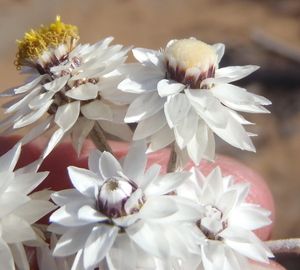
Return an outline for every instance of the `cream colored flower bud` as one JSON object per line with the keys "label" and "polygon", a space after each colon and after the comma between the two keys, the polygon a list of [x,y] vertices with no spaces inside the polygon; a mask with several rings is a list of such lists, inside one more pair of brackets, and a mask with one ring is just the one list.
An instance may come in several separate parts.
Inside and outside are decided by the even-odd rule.
{"label": "cream colored flower bud", "polygon": [[217,55],[213,47],[199,40],[192,38],[188,39],[176,40],[170,41],[166,48],[165,53],[167,65],[168,73],[168,77],[174,80],[185,84],[189,84],[191,88],[199,88],[202,81],[207,78],[214,77],[215,70],[218,64],[218,60]]}

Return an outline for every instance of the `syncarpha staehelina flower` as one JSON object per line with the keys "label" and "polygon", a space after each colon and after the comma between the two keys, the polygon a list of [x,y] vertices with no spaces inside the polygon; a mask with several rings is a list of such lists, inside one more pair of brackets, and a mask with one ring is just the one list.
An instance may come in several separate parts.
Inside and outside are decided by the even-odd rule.
{"label": "syncarpha staehelina flower", "polygon": [[24,38],[18,44],[18,52],[16,60],[16,66],[32,76],[31,80],[23,86],[4,92],[1,96],[11,96],[15,97],[5,105],[5,112],[10,115],[1,122],[2,134],[9,134],[23,127],[33,127],[22,140],[24,144],[43,134],[50,129],[54,130],[52,136],[43,154],[43,158],[47,156],[66,133],[70,133],[76,150],[79,154],[85,138],[87,137],[96,125],[101,127],[104,131],[123,138],[130,138],[130,129],[122,123],[126,107],[124,107],[129,101],[131,95],[125,94],[116,94],[118,84],[123,78],[116,69],[126,60],[128,49],[120,45],[109,45],[114,38],[108,37],[92,45],[88,44],[78,44],[79,36],[77,28],[72,25],[64,24],[58,16],[56,22],[48,26],[42,26],[25,34]]}
{"label": "syncarpha staehelina flower", "polygon": [[[248,195],[249,189],[249,185],[244,183],[234,183],[234,179],[230,176],[222,177],[221,170],[217,167],[205,178],[198,169],[192,169],[193,174],[190,180],[185,182],[182,186],[177,189],[178,195],[184,197],[188,198],[196,202],[195,207],[197,209],[202,208],[200,215],[190,223],[181,224],[180,232],[185,236],[187,248],[194,256],[190,255],[193,262],[199,261],[194,266],[196,270],[200,265],[204,270],[221,269],[234,269],[236,270],[249,269],[249,259],[259,262],[265,263],[269,263],[269,258],[274,256],[268,248],[252,231],[271,224],[270,215],[269,211],[260,207],[259,205],[248,203],[245,200]],[[181,269],[192,269],[189,264],[188,268]]]}
{"label": "syncarpha staehelina flower", "polygon": [[29,263],[28,263],[24,247],[29,240],[33,246],[35,240],[37,245],[41,245],[41,240],[32,225],[44,216],[55,209],[56,207],[46,199],[42,192],[38,192],[30,194],[47,176],[49,172],[32,172],[28,169],[22,168],[14,171],[17,162],[21,151],[21,145],[18,144],[0,158],[0,256],[1,268],[6,270],[25,269],[29,269]]}
{"label": "syncarpha staehelina flower", "polygon": [[133,55],[140,62],[136,64],[128,64],[124,70],[128,77],[118,85],[123,92],[135,93],[139,95],[129,106],[125,119],[127,123],[138,123],[133,139],[137,140],[146,138],[150,141],[149,151],[155,151],[164,147],[175,141],[175,146],[177,153],[181,154],[181,165],[184,165],[186,153],[197,165],[203,157],[213,161],[215,153],[214,133],[233,146],[244,150],[256,151],[249,136],[243,127],[244,124],[251,124],[235,111],[254,113],[264,113],[269,112],[262,106],[272,104],[266,98],[250,93],[245,89],[235,86],[229,83],[245,77],[259,68],[255,66],[238,66],[219,68],[219,64],[224,53],[224,44],[209,45],[194,38],[179,40],[173,40],[169,42],[164,50],[157,51],[140,48],[133,49]]}
{"label": "syncarpha staehelina flower", "polygon": [[73,167],[68,168],[70,179],[76,189],[64,190],[53,194],[52,199],[61,207],[49,218],[52,223],[49,228],[54,232],[64,232],[54,250],[54,256],[67,256],[77,253],[72,269],[93,269],[103,263],[110,265],[110,269],[144,269],[146,264],[155,265],[155,256],[160,260],[168,260],[171,256],[175,255],[170,244],[170,232],[166,233],[170,225],[171,220],[176,220],[181,217],[177,214],[178,207],[172,196],[166,194],[173,191],[190,176],[190,172],[179,172],[159,176],[160,166],[155,164],[145,171],[147,159],[145,152],[147,145],[143,142],[136,142],[131,148],[121,165],[109,152],[93,151],[89,157],[89,170]]}

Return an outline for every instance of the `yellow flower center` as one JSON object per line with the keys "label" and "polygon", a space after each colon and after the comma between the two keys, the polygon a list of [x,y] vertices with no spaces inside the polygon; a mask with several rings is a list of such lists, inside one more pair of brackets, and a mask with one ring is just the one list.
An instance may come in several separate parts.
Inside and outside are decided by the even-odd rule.
{"label": "yellow flower center", "polygon": [[50,48],[53,47],[55,48],[62,44],[66,44],[72,46],[79,38],[78,30],[76,26],[67,24],[64,24],[61,20],[60,16],[56,16],[56,21],[48,26],[42,26],[35,30],[33,29],[26,33],[25,34],[23,39],[17,41],[18,47],[18,51],[16,56],[15,65],[19,70],[22,65],[28,65],[28,62],[34,61]]}
{"label": "yellow flower center", "polygon": [[181,68],[186,69],[196,67],[200,68],[204,71],[208,69],[211,65],[215,65],[217,61],[217,56],[215,52],[211,46],[199,40],[193,39],[182,39],[175,42],[169,46],[166,50],[166,56],[174,59]]}

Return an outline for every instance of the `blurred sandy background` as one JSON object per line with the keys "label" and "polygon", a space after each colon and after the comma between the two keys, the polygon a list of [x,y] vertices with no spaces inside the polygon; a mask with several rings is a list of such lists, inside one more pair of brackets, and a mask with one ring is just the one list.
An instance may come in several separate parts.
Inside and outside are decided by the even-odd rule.
{"label": "blurred sandy background", "polygon": [[61,15],[64,22],[75,24],[80,28],[81,42],[94,42],[108,35],[114,36],[116,42],[131,45],[157,49],[164,46],[169,39],[194,36],[208,43],[221,42],[226,43],[227,53],[221,65],[238,64],[259,64],[262,69],[250,78],[252,79],[240,83],[254,92],[264,95],[273,101],[272,115],[247,116],[258,124],[250,130],[258,133],[259,137],[254,139],[257,149],[257,154],[247,153],[235,150],[220,143],[217,151],[236,157],[262,174],[267,181],[274,195],[277,207],[277,219],[275,225],[274,238],[289,237],[300,237],[300,231],[300,106],[300,1],[294,0],[275,1],[257,0],[133,0],[68,0],[0,0],[0,85],[3,90],[19,84],[25,79],[17,73],[13,62],[16,51],[15,40],[22,37],[26,30],[54,21],[56,14]]}

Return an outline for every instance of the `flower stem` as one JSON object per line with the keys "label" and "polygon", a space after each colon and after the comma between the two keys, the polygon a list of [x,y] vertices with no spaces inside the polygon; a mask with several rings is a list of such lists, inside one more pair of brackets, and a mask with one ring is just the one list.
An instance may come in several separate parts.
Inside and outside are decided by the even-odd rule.
{"label": "flower stem", "polygon": [[287,269],[300,269],[300,238],[295,238],[293,239],[289,239],[273,240],[265,242],[266,244],[271,250],[275,256],[275,260]]}
{"label": "flower stem", "polygon": [[170,172],[174,172],[176,170],[177,158],[178,158],[177,155],[175,148],[175,143],[172,143],[171,147],[171,151],[169,160],[167,168],[167,172],[169,173]]}
{"label": "flower stem", "polygon": [[99,151],[100,150],[101,152],[105,151],[109,152],[113,154],[113,152],[110,146],[107,141],[103,130],[99,123],[96,120],[95,123],[94,127],[91,131],[89,135],[91,139]]}
{"label": "flower stem", "polygon": [[300,238],[294,238],[292,239],[284,239],[267,241],[266,243],[267,245],[271,250],[274,254],[287,253],[296,253],[300,255]]}

